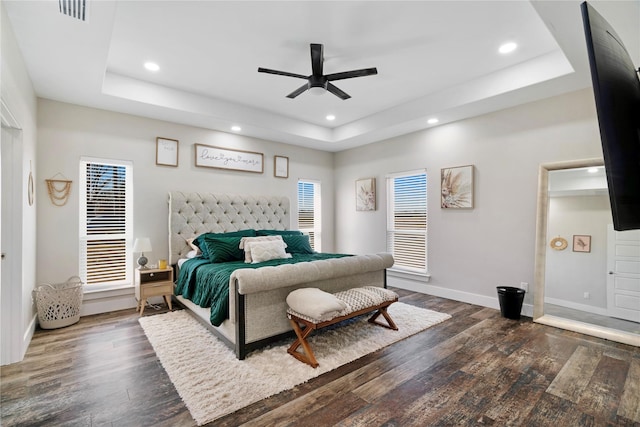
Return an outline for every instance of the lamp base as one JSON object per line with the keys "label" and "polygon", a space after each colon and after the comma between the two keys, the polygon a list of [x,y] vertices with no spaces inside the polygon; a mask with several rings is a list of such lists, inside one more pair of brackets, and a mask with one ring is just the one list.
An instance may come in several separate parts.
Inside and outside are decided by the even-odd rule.
{"label": "lamp base", "polygon": [[137,261],[139,270],[148,269],[148,267],[146,267],[147,262],[148,264],[148,259],[142,254],[138,259]]}

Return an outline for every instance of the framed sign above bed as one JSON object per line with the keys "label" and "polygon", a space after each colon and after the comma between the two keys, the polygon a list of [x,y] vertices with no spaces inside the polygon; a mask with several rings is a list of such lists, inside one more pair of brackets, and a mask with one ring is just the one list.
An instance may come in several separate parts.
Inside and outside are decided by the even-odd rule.
{"label": "framed sign above bed", "polygon": [[263,173],[264,169],[263,158],[263,153],[240,150],[222,148],[218,147],[200,144],[195,144],[195,165],[199,167],[205,167],[243,171],[257,173]]}
{"label": "framed sign above bed", "polygon": [[156,140],[156,165],[162,165],[178,167],[178,151],[179,141],[177,140],[167,138],[157,137]]}

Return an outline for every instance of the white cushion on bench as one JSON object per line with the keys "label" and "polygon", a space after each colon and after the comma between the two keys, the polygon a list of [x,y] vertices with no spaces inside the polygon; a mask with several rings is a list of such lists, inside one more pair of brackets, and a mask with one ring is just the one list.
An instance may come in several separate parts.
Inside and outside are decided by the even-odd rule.
{"label": "white cushion on bench", "polygon": [[287,296],[286,301],[289,307],[296,312],[317,320],[322,321],[330,320],[346,309],[347,305],[342,301],[332,294],[321,290],[317,288],[302,288],[293,291]]}
{"label": "white cushion on bench", "polygon": [[[351,289],[331,294],[315,288],[302,288],[291,292],[287,298],[287,302],[289,306],[287,313],[292,314],[313,323],[320,323],[338,317],[346,316],[354,312],[362,310],[370,307],[374,307],[389,301],[397,301],[398,295],[393,291],[385,288],[370,286],[366,286]],[[336,299],[332,304],[342,304],[343,308],[342,310],[331,311],[327,306],[320,308],[315,308],[316,302],[314,295],[321,295],[328,300],[332,297]],[[295,299],[296,307],[291,305],[289,296],[295,293]],[[310,313],[319,311],[323,311],[320,315]],[[306,311],[301,311],[297,307],[303,307]],[[332,305],[333,308],[338,305]]]}

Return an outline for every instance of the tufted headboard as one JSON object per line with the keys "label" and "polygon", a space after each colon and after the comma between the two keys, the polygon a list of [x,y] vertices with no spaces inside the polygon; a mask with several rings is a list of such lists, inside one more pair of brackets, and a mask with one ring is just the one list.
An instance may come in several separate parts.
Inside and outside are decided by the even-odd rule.
{"label": "tufted headboard", "polygon": [[170,264],[176,263],[178,259],[185,256],[191,249],[188,245],[186,240],[207,232],[226,232],[244,229],[288,229],[290,225],[290,203],[288,197],[274,197],[200,193],[188,192],[169,192],[169,244]]}

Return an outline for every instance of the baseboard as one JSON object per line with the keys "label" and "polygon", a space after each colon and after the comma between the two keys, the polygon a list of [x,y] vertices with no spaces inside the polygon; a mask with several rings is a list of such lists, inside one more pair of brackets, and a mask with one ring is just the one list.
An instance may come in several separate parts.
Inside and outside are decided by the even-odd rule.
{"label": "baseboard", "polygon": [[29,323],[27,328],[24,333],[22,339],[22,347],[21,351],[20,360],[23,359],[29,346],[33,336],[35,332],[37,320],[37,313],[34,313]]}
{"label": "baseboard", "polygon": [[582,311],[590,313],[609,317],[608,311],[606,308],[577,303],[560,299],[552,298],[545,297],[545,303],[547,303],[563,307]]}
{"label": "baseboard", "polygon": [[[417,283],[414,281],[393,277],[387,277],[387,283],[388,285],[416,292],[467,303],[500,310],[499,301],[497,295],[493,297],[456,290],[429,285],[425,283]],[[533,317],[533,305],[529,304],[523,304],[521,315],[529,317]]]}

